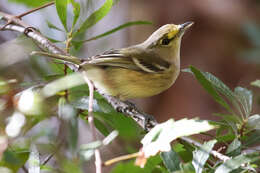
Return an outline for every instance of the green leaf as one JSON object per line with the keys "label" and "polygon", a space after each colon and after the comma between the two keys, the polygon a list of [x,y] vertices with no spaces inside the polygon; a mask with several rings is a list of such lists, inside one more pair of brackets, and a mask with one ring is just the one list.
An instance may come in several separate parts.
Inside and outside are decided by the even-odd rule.
{"label": "green leaf", "polygon": [[172,148],[171,147],[170,143],[174,140],[178,138],[183,136],[187,136],[211,130],[215,128],[216,127],[208,123],[208,121],[202,120],[197,120],[193,119],[189,120],[185,118],[186,119],[182,119],[175,122],[174,121],[173,119],[169,119],[169,120],[163,123],[161,123],[157,125],[148,133],[147,133],[141,141],[143,145],[143,150],[147,158],[156,154],[161,151],[168,151]]}
{"label": "green leaf", "polygon": [[152,24],[151,22],[147,21],[131,21],[133,22],[128,22],[112,29],[101,34],[88,39],[81,42],[86,42],[99,39],[100,38],[104,37],[113,33],[117,31],[125,28],[130,26],[137,25]]}
{"label": "green leaf", "polygon": [[9,168],[14,172],[17,172],[19,168],[20,168],[25,164],[29,157],[29,152],[28,150],[20,149],[16,149],[13,151],[12,151],[8,149],[4,152],[2,160],[0,161],[0,165],[2,165]]}
{"label": "green leaf", "polygon": [[74,13],[72,28],[74,27],[78,20],[80,13],[80,4],[74,0],[69,0],[73,7],[73,15]]}
{"label": "green leaf", "polygon": [[249,130],[254,130],[252,129],[260,130],[260,115],[258,114],[254,114],[256,115],[253,115],[249,117],[247,122],[247,126]]}
{"label": "green leaf", "polygon": [[95,118],[94,120],[94,124],[95,126],[99,131],[101,133],[105,136],[109,135],[110,132],[106,126],[103,122]]}
{"label": "green leaf", "polygon": [[255,145],[260,143],[260,130],[256,130],[254,131],[253,131],[246,136],[244,136],[243,141],[243,146],[249,147],[250,146]]}
{"label": "green leaf", "polygon": [[196,173],[202,173],[204,166],[209,157],[210,153],[210,152],[214,146],[217,141],[218,140],[212,140],[208,142],[206,142],[202,145],[203,146],[199,148],[194,151],[193,152],[193,158],[192,163],[195,169]]}
{"label": "green leaf", "polygon": [[[212,74],[207,73],[203,73],[199,71],[199,70],[192,66],[190,66],[191,71],[192,71],[196,78],[199,82],[204,88],[214,99],[214,100],[225,108],[232,113],[232,112],[229,106],[226,102],[218,93],[215,88],[218,86],[218,88],[223,88],[221,89],[226,90],[226,87],[222,87],[225,86],[222,82],[211,75]],[[228,93],[230,92],[226,92],[224,93]],[[228,91],[230,90],[228,89],[227,89]]]}
{"label": "green leaf", "polygon": [[40,162],[39,153],[35,145],[32,145],[30,149],[30,153],[28,161],[28,171],[31,173],[31,172],[34,173],[40,173]]}
{"label": "green leaf", "polygon": [[236,87],[235,89],[235,93],[237,98],[241,104],[242,107],[245,113],[245,114],[247,118],[250,114],[252,110],[252,104],[253,96],[251,91],[245,88],[240,87]]}
{"label": "green leaf", "polygon": [[142,130],[136,123],[133,119],[122,114],[115,112],[108,113],[98,112],[94,112],[94,114],[95,118],[100,119],[105,122],[114,129],[118,130],[120,136],[126,140],[132,140],[137,138],[140,134]]}
{"label": "green leaf", "polygon": [[217,173],[228,173],[238,168],[243,164],[249,163],[255,161],[257,159],[259,159],[259,155],[254,154],[242,155],[242,154],[238,156],[226,161],[226,162],[217,167],[216,171],[214,172]]}
{"label": "green leaf", "polygon": [[226,154],[228,154],[230,156],[234,156],[240,153],[241,153],[241,142],[236,138],[231,142],[233,143],[230,143],[227,149]]}
{"label": "green leaf", "polygon": [[127,172],[132,173],[151,173],[155,171],[153,171],[162,161],[159,156],[155,156],[148,159],[146,164],[145,164],[144,168],[140,168],[140,167],[135,165],[133,161],[132,161],[125,163],[120,163],[115,166],[112,170],[111,173],[123,173]]}
{"label": "green leaf", "polygon": [[83,173],[81,170],[81,164],[80,166],[79,162],[77,162],[70,160],[65,160],[62,164],[62,168],[64,169],[59,172],[68,173]]}
{"label": "green leaf", "polygon": [[104,3],[102,7],[101,7],[90,15],[83,23],[80,27],[73,35],[73,37],[74,37],[80,34],[81,33],[85,32],[85,31],[94,25],[104,17],[107,15],[111,8],[113,4],[113,0],[106,0],[106,2]]}
{"label": "green leaf", "polygon": [[8,1],[17,3],[27,5],[25,6],[32,7],[38,7],[43,5],[49,2],[51,2],[54,0],[39,0],[41,1],[37,0],[36,1],[32,0],[8,0]]}
{"label": "green leaf", "polygon": [[175,171],[180,170],[180,164],[181,162],[179,157],[177,153],[173,150],[172,150],[168,152],[162,152],[160,155],[163,161],[164,165],[165,165],[169,172],[171,172]]}
{"label": "green leaf", "polygon": [[[195,171],[191,162],[187,162],[189,163],[180,164],[181,170],[181,172],[180,173],[195,173]],[[180,172],[176,172],[178,173]]]}
{"label": "green leaf", "polygon": [[250,85],[255,86],[260,88],[260,80],[256,80],[250,83],[252,84]]}
{"label": "green leaf", "polygon": [[49,21],[47,20],[46,22],[48,27],[51,29],[54,29],[59,31],[64,32],[64,31],[53,24]]}
{"label": "green leaf", "polygon": [[192,151],[194,150],[193,146],[192,146],[188,143],[184,141],[182,141],[182,144],[178,143],[177,142],[174,146],[173,144],[173,150],[178,153],[178,154],[180,158],[183,162],[190,162],[192,159]]}
{"label": "green leaf", "polygon": [[[123,173],[127,171],[127,172],[132,173],[144,173],[144,169],[137,166],[135,166],[133,162],[129,162],[125,163],[120,163],[115,166],[112,170],[111,173]],[[149,173],[151,172],[147,172],[145,173]]]}
{"label": "green leaf", "polygon": [[67,31],[67,6],[69,1],[67,0],[55,0],[56,8],[57,13],[62,24],[66,31]]}

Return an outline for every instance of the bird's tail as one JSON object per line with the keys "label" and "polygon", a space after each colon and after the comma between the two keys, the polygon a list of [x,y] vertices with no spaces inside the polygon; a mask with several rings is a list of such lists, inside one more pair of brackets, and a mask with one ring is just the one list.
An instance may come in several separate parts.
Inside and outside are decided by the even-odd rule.
{"label": "bird's tail", "polygon": [[46,56],[51,58],[58,59],[63,61],[72,63],[77,65],[81,64],[81,59],[77,58],[78,57],[64,55],[58,54],[54,54],[46,52],[38,51],[34,51],[30,53],[32,54],[30,55],[37,55]]}

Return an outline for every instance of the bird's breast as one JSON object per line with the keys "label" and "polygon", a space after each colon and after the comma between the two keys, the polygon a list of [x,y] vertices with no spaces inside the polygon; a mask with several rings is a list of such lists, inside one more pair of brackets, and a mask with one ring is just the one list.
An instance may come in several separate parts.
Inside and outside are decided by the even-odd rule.
{"label": "bird's breast", "polygon": [[101,92],[114,96],[116,96],[124,100],[126,99],[147,97],[159,94],[160,93],[167,89],[173,84],[177,77],[179,73],[179,69],[177,68],[171,67],[166,71],[159,73],[150,73],[138,71],[134,71],[129,69],[113,67],[109,67],[105,69],[95,67],[87,71],[89,78],[93,81],[95,85]]}

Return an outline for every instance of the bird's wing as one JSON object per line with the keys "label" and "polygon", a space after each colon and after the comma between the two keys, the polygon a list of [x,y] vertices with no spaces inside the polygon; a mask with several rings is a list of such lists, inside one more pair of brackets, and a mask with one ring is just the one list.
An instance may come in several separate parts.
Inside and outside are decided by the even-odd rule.
{"label": "bird's wing", "polygon": [[103,66],[109,66],[125,68],[134,70],[139,71],[141,71],[149,73],[156,73],[164,71],[168,69],[169,67],[169,63],[163,60],[162,60],[153,54],[146,53],[142,52],[129,53],[125,53],[120,50],[110,50],[108,51],[103,53],[103,54],[92,57],[81,65],[88,64]]}

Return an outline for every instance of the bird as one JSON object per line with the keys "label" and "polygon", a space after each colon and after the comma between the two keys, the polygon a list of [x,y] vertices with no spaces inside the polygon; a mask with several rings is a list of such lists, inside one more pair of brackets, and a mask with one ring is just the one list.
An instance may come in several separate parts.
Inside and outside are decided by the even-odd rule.
{"label": "bird", "polygon": [[180,71],[180,50],[182,37],[189,27],[193,26],[193,22],[187,22],[182,24],[166,24],[162,26],[150,35],[144,42],[124,48],[116,49],[112,49],[104,52],[104,53],[83,59],[71,56],[58,56],[46,54],[42,54],[49,56],[65,61],[73,63],[78,65],[80,70],[78,71],[84,71],[90,81],[91,80],[96,88],[102,93],[117,97],[121,100],[126,100],[136,98],[143,98],[157,95],[171,87],[174,83],[179,75]]}

